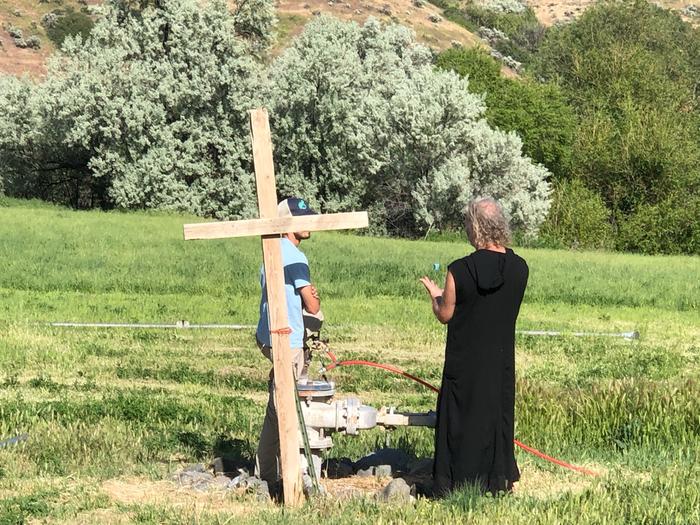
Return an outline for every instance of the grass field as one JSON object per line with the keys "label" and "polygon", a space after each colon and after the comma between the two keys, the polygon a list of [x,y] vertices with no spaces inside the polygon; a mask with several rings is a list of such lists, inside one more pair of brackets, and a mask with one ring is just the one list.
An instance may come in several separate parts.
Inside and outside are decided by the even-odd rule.
{"label": "grass field", "polygon": [[[182,225],[192,217],[134,213],[77,212],[34,202],[3,200],[0,209],[0,439],[28,432],[28,442],[0,449],[0,525],[28,522],[55,523],[295,523],[299,522],[362,523],[700,523],[700,258],[520,249],[532,272],[518,328],[612,332],[638,330],[642,338],[633,342],[610,338],[542,338],[519,336],[517,342],[516,438],[548,453],[602,473],[597,479],[569,472],[517,451],[523,477],[513,496],[494,500],[462,492],[445,501],[420,500],[406,507],[381,504],[372,499],[316,500],[299,510],[287,511],[244,495],[187,491],[170,482],[171,474],[189,463],[208,461],[221,454],[252,458],[264,411],[268,365],[252,343],[252,330],[151,330],[51,328],[49,321],[256,323],[260,250],[258,239],[183,242]],[[317,234],[303,246],[322,296],[326,332],[336,353],[344,358],[364,358],[394,364],[437,384],[440,378],[445,329],[433,319],[418,277],[426,273],[442,280],[446,264],[468,251],[465,243],[390,240],[331,233]],[[419,386],[375,370],[348,368],[332,373],[342,393],[356,393],[364,403],[418,410],[434,409],[435,395]],[[354,437],[336,436],[332,455],[357,458],[385,444],[385,432],[376,429]],[[390,442],[420,456],[432,456],[432,432],[427,429],[394,430]]]}

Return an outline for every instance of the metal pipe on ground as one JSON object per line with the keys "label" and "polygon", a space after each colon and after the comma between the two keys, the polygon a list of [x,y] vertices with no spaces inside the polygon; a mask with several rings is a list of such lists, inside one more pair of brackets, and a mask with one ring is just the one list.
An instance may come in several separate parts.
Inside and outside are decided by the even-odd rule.
{"label": "metal pipe on ground", "polygon": [[[105,323],[71,322],[55,322],[47,323],[49,326],[56,327],[99,328],[122,328],[145,329],[168,329],[172,328],[187,329],[225,329],[238,330],[255,329],[257,325],[231,324],[190,324],[186,319],[173,324],[155,323]],[[564,336],[583,337],[617,337],[629,340],[635,340],[640,338],[639,332],[635,331],[615,333],[601,332],[571,332],[536,330],[516,330],[516,334],[522,335],[535,336],[566,337]]]}
{"label": "metal pipe on ground", "polygon": [[179,321],[174,324],[146,323],[94,323],[72,322],[56,322],[46,323],[50,326],[55,327],[101,328],[123,328],[146,329],[167,329],[171,328],[190,329],[231,329],[235,330],[252,329],[257,327],[254,325],[225,324],[191,324],[187,321]]}
{"label": "metal pipe on ground", "polygon": [[595,332],[570,332],[550,331],[528,330],[516,330],[516,334],[522,335],[539,336],[545,336],[558,337],[563,336],[586,337],[616,337],[623,338],[627,340],[635,340],[640,338],[640,335],[638,331],[623,332],[617,333]]}
{"label": "metal pipe on ground", "polygon": [[11,438],[0,441],[0,448],[3,448],[10,445],[16,444],[23,441],[27,441],[29,436],[29,435],[25,433]]}

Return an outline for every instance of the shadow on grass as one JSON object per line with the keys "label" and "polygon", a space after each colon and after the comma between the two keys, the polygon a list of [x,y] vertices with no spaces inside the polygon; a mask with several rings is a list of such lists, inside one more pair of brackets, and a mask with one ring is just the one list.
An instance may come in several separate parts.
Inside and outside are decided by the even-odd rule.
{"label": "shadow on grass", "polygon": [[253,473],[255,462],[255,444],[246,439],[232,438],[225,435],[219,435],[214,442],[212,451],[215,458],[215,469],[227,475],[238,475],[238,469],[246,469],[249,473]]}

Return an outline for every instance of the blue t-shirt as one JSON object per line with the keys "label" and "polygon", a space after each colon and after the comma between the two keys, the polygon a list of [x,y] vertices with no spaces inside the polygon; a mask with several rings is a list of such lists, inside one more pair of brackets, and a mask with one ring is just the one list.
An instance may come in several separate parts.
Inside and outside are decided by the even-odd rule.
{"label": "blue t-shirt", "polygon": [[[303,325],[302,302],[299,290],[311,284],[310,273],[307,257],[289,240],[281,237],[280,242],[283,263],[288,319],[288,325],[292,330],[290,337],[290,348],[303,348]],[[264,267],[261,270],[260,280],[262,291],[259,322],[257,327],[256,336],[259,342],[266,346],[271,346],[270,337],[269,318],[267,294]]]}

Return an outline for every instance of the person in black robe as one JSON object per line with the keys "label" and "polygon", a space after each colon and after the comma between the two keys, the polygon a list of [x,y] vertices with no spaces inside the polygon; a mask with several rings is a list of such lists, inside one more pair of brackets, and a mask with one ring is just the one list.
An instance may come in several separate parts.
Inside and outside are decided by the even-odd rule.
{"label": "person in black robe", "polygon": [[450,264],[444,290],[427,277],[420,278],[432,298],[433,311],[439,321],[448,325],[442,383],[437,404],[437,421],[435,435],[434,481],[433,492],[438,497],[466,485],[474,485],[495,495],[503,491],[509,492],[520,476],[514,453],[515,351],[515,324],[528,279],[528,267],[525,261],[506,246],[510,239],[510,229],[501,207],[496,200],[486,198],[470,202],[466,209],[465,223],[468,239],[477,251]]}

